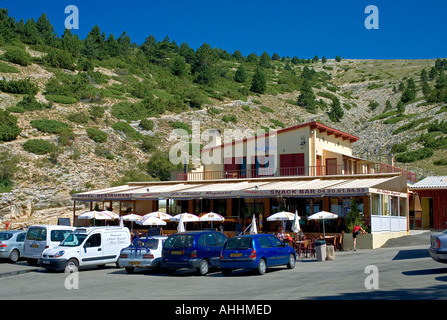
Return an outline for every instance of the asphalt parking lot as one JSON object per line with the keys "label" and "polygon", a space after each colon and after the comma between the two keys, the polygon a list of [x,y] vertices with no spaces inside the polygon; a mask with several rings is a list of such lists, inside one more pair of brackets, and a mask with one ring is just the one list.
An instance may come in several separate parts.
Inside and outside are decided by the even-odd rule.
{"label": "asphalt parking lot", "polygon": [[447,298],[447,266],[432,260],[428,252],[428,234],[419,234],[414,238],[398,239],[380,249],[336,252],[334,261],[318,261],[314,258],[303,258],[298,260],[295,268],[291,270],[284,267],[271,268],[265,275],[259,276],[252,272],[244,270],[236,270],[231,276],[225,277],[218,270],[212,271],[204,277],[197,276],[192,270],[182,270],[171,276],[152,270],[128,274],[124,270],[110,265],[103,269],[93,267],[79,271],[78,278],[62,273],[50,273],[43,269],[29,266],[23,260],[15,264],[0,263],[0,300],[19,299],[70,300],[74,299],[101,300],[127,299],[172,300],[301,300],[407,300],[434,300]]}

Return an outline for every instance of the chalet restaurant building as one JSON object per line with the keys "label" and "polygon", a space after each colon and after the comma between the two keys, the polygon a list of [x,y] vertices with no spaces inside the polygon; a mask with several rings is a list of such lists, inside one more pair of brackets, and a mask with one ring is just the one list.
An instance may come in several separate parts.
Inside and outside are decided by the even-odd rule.
{"label": "chalet restaurant building", "polygon": [[[243,139],[231,143],[233,150],[239,143],[243,148],[238,160],[228,153],[228,145],[218,143],[212,147],[213,151],[221,149],[222,165],[204,165],[187,172],[173,173],[172,181],[154,182],[136,182],[116,187],[74,194],[73,221],[78,224],[77,215],[82,213],[76,206],[88,202],[92,210],[96,204],[101,209],[111,208],[122,216],[131,213],[142,215],[159,210],[173,215],[186,212],[198,215],[213,211],[225,217],[225,222],[218,225],[223,227],[225,234],[231,236],[244,230],[255,214],[260,232],[275,232],[279,223],[266,221],[270,215],[281,211],[298,212],[303,233],[321,232],[321,222],[306,220],[307,216],[323,210],[338,214],[338,219],[325,222],[326,233],[342,234],[345,230],[345,219],[350,209],[352,198],[356,202],[365,224],[370,232],[357,245],[366,248],[378,248],[390,238],[406,235],[409,229],[408,216],[408,196],[407,181],[415,180],[415,174],[387,164],[376,163],[352,156],[352,145],[359,139],[355,136],[339,131],[314,121],[275,132],[277,136],[275,155],[267,150],[264,161],[258,161],[257,156],[248,154],[246,146],[251,138]],[[168,233],[175,232],[176,224],[169,222],[164,231]],[[187,230],[203,227],[194,222],[186,225]],[[277,165],[273,172],[267,169],[269,162]]]}

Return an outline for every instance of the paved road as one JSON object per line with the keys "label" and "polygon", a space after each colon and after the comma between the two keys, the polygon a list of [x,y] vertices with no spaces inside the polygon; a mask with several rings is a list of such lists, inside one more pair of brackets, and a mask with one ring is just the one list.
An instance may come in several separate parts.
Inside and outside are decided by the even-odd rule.
{"label": "paved road", "polygon": [[[231,277],[225,277],[219,272],[212,272],[204,277],[197,276],[190,270],[183,270],[171,276],[159,272],[151,271],[127,274],[124,269],[109,267],[104,269],[90,268],[79,273],[79,289],[66,290],[67,274],[50,273],[38,268],[29,268],[24,261],[14,265],[0,263],[0,300],[9,299],[99,299],[103,300],[124,299],[207,300],[235,300],[340,299],[354,300],[371,299],[447,299],[447,265],[437,263],[430,258],[426,245],[395,246],[371,250],[364,250],[336,252],[335,260],[319,262],[312,258],[300,259],[292,271],[282,267],[271,268],[263,277],[243,270],[236,270]],[[365,273],[365,269],[370,265],[377,273]],[[370,286],[377,283],[378,289],[365,287],[365,281]],[[7,273],[12,269],[24,272],[16,274]]]}

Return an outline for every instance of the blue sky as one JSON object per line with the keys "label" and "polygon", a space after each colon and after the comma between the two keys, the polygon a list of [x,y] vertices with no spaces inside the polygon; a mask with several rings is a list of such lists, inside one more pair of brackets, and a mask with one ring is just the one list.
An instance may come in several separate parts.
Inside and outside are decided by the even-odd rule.
{"label": "blue sky", "polygon": [[[41,1],[19,0],[0,0],[0,6],[8,9],[11,16],[18,20],[39,17],[44,11],[60,36],[63,32],[65,19],[68,15],[63,12],[68,5],[76,5],[79,10],[79,30],[72,30],[83,39],[94,25],[98,25],[107,36],[112,32],[116,38],[125,30],[134,42],[141,44],[147,36],[152,34],[160,41],[166,36],[178,43],[187,42],[194,50],[204,43],[233,52],[238,48],[244,56],[254,52],[260,55],[265,51],[271,55],[275,52],[282,56],[311,58],[316,54],[320,57],[334,58],[337,54],[345,58],[362,59],[418,59],[447,57],[447,1],[443,0],[339,0],[335,1],[323,0],[318,1],[284,0],[269,1],[261,0],[228,0],[224,1],[200,0],[143,1],[93,0],[51,0]],[[363,24],[367,16],[364,12],[367,5],[375,5],[379,10],[379,30],[367,30]]]}

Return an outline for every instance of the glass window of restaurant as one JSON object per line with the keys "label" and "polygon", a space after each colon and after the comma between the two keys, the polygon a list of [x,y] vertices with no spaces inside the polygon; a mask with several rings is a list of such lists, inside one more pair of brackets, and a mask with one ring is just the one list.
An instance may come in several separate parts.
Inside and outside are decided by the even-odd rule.
{"label": "glass window of restaurant", "polygon": [[338,215],[338,216],[342,216],[343,198],[341,197],[330,197],[330,212],[331,212]]}
{"label": "glass window of restaurant", "polygon": [[400,207],[399,211],[399,215],[402,217],[406,217],[407,215],[407,198],[401,197],[399,199],[399,207]]}
{"label": "glass window of restaurant", "polygon": [[388,195],[381,195],[382,199],[382,216],[389,216],[390,214],[390,196]]}
{"label": "glass window of restaurant", "polygon": [[395,196],[391,196],[391,216],[398,216],[399,214],[399,198]]}
{"label": "glass window of restaurant", "polygon": [[323,210],[323,199],[321,198],[308,198],[310,199],[306,199],[306,215],[308,216],[321,211]]}
{"label": "glass window of restaurant", "polygon": [[376,194],[372,193],[371,196],[371,210],[372,210],[371,214],[374,215],[381,215],[380,200],[380,194]]}

